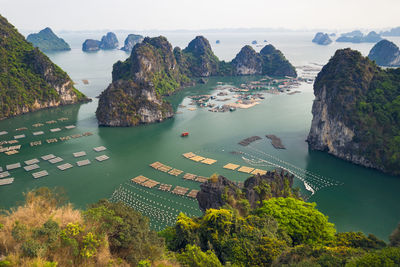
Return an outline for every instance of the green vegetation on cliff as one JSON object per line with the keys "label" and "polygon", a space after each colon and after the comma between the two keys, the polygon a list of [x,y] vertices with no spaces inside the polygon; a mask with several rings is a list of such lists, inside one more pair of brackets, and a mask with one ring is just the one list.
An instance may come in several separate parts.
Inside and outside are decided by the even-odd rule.
{"label": "green vegetation on cliff", "polygon": [[65,104],[69,104],[84,100],[87,100],[85,96],[73,87],[73,83],[67,74],[56,65],[50,61],[50,59],[26,40],[4,17],[0,16],[0,115],[0,119],[43,108]]}
{"label": "green vegetation on cliff", "polygon": [[278,197],[263,201],[259,207],[249,210],[248,214],[242,216],[237,209],[230,207],[206,210],[202,217],[190,218],[181,213],[177,218],[176,224],[157,233],[149,228],[149,219],[122,203],[111,203],[104,199],[90,206],[84,211],[75,209],[68,203],[62,190],[50,190],[46,188],[40,188],[25,194],[25,203],[0,215],[0,266],[157,266],[161,267],[194,266],[354,266],[398,266],[400,262],[399,232],[400,226],[391,235],[389,245],[372,235],[367,236],[359,232],[335,233],[334,225],[328,222],[328,218],[316,209],[315,203],[307,203],[299,199]]}
{"label": "green vegetation on cliff", "polygon": [[354,131],[354,135],[351,146],[348,147],[348,152],[365,158],[374,167],[396,175],[400,175],[400,69],[382,69],[373,62],[356,51],[348,49],[337,50],[335,55],[318,75],[314,85],[315,94],[326,88],[326,98],[329,115],[339,117],[346,126]]}
{"label": "green vegetation on cliff", "polygon": [[62,38],[60,38],[56,35],[54,33],[51,29],[47,27],[39,32],[40,33],[29,34],[27,37],[27,41],[32,43],[35,47],[38,47],[41,51],[45,52],[52,51],[60,51],[71,50],[69,44],[65,42]]}

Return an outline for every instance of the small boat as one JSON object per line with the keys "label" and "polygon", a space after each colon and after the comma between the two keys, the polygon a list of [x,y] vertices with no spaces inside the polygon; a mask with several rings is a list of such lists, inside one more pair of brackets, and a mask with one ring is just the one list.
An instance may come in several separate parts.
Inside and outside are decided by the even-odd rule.
{"label": "small boat", "polygon": [[181,137],[185,137],[189,135],[189,132],[182,132],[181,135]]}

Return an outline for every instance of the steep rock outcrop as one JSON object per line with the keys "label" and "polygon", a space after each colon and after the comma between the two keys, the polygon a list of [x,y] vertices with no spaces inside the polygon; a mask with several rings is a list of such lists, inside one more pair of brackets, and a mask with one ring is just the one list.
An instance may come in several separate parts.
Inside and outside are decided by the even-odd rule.
{"label": "steep rock outcrop", "polygon": [[340,158],[368,167],[374,168],[394,174],[400,174],[400,149],[396,141],[400,125],[399,114],[400,110],[397,106],[400,93],[400,69],[382,70],[367,58],[363,57],[359,52],[348,49],[338,50],[317,76],[314,85],[315,98],[312,109],[313,118],[311,128],[307,140],[311,149],[325,151]]}
{"label": "steep rock outcrop", "polygon": [[[100,97],[99,105],[96,113],[100,125],[109,126],[133,126],[142,123],[149,123],[163,120],[172,116],[171,106],[163,100],[163,96],[173,93],[178,89],[189,84],[193,84],[193,80],[216,75],[235,75],[264,74],[272,76],[297,76],[295,69],[286,59],[281,52],[270,45],[265,46],[261,53],[256,53],[250,46],[244,47],[232,62],[219,61],[212,51],[208,40],[201,36],[197,36],[183,51],[177,46],[172,52],[172,47],[165,37],[145,38],[143,42],[135,45],[129,58],[123,62],[119,61],[114,65],[112,74],[113,82]],[[153,95],[157,96],[146,100],[143,95]],[[118,82],[119,80],[132,81],[133,84]],[[131,103],[129,108],[123,101]],[[133,90],[139,91],[129,93]]]}
{"label": "steep rock outcrop", "polygon": [[398,67],[400,66],[400,51],[398,46],[392,42],[391,42],[387,40],[383,40],[374,45],[374,46],[370,51],[368,57],[369,59],[374,60],[377,64],[381,66]]}
{"label": "steep rock outcrop", "polygon": [[134,46],[138,43],[142,42],[144,38],[142,35],[130,34],[129,34],[125,40],[124,42],[124,46],[120,49],[127,52],[131,52]]}
{"label": "steep rock outcrop", "polygon": [[312,41],[313,42],[320,45],[328,45],[333,42],[332,41],[327,33],[318,32],[315,36]]}
{"label": "steep rock outcrop", "polygon": [[101,38],[100,45],[99,44],[100,49],[107,50],[115,49],[118,47],[119,43],[117,38],[114,32],[109,32]]}
{"label": "steep rock outcrop", "polygon": [[212,50],[208,40],[202,36],[198,36],[190,42],[186,48],[182,51],[180,59],[178,62],[180,66],[182,71],[192,77],[205,77],[214,76],[219,74],[219,60],[214,54]]}
{"label": "steep rock outcrop", "polygon": [[0,16],[0,57],[2,60],[0,62],[0,119],[6,118],[24,113],[31,112],[36,110],[70,104],[88,100],[84,95],[73,87],[73,83],[69,76],[55,64],[51,62],[49,58],[25,39],[4,17]]}
{"label": "steep rock outcrop", "polygon": [[260,204],[262,200],[266,200],[272,197],[300,197],[297,192],[292,191],[293,181],[294,176],[283,169],[277,169],[272,171],[268,171],[265,175],[255,175],[247,179],[244,183],[243,189],[241,188],[223,176],[213,176],[206,182],[200,185],[201,189],[197,195],[199,207],[203,212],[208,209],[212,208],[217,209],[225,205],[234,206],[243,202],[240,200],[246,200],[253,209]]}
{"label": "steep rock outcrop", "polygon": [[354,32],[342,34],[339,38],[336,39],[336,42],[342,42],[361,43],[375,43],[380,41],[381,39],[382,41],[382,37],[374,31],[369,32],[367,35],[363,35],[360,31],[352,31]]}
{"label": "steep rock outcrop", "polygon": [[99,104],[96,114],[99,124],[103,126],[131,126],[146,123],[158,122],[173,116],[172,106],[163,100],[161,96],[169,94],[185,84],[189,79],[180,73],[174,56],[172,51],[172,47],[165,37],[160,36],[153,38],[145,38],[142,43],[137,44],[134,48],[129,58],[123,62],[120,61],[113,65],[113,83],[100,95]]}
{"label": "steep rock outcrop", "polygon": [[245,45],[232,61],[233,68],[234,72],[234,75],[260,75],[262,72],[262,65],[263,63],[261,55],[254,50],[251,46],[247,45]]}
{"label": "steep rock outcrop", "polygon": [[63,39],[58,37],[49,27],[48,27],[38,32],[40,33],[29,34],[27,37],[27,41],[31,42],[34,46],[39,48],[40,50],[44,52],[53,51],[66,51],[71,50],[71,49],[68,43],[66,43]]}
{"label": "steep rock outcrop", "polygon": [[276,49],[273,45],[266,45],[260,52],[263,61],[262,68],[262,74],[272,76],[277,76],[281,77],[286,76],[293,77],[297,77],[296,69],[294,67],[285,57],[281,51]]}
{"label": "steep rock outcrop", "polygon": [[86,39],[82,45],[82,50],[86,52],[92,52],[100,50],[100,44],[101,42],[97,40],[91,39]]}

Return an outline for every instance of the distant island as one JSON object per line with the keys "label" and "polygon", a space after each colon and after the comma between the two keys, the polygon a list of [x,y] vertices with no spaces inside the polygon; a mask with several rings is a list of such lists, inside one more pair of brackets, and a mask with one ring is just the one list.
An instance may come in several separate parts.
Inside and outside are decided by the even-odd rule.
{"label": "distant island", "polygon": [[382,36],[400,36],[400,27],[397,27],[393,28],[391,30],[382,32],[381,33]]}
{"label": "distant island", "polygon": [[39,48],[40,50],[44,52],[55,51],[67,51],[71,50],[71,49],[68,43],[63,40],[63,39],[58,37],[49,27],[48,27],[37,33],[29,34],[27,37],[27,41],[32,43],[35,47]]}
{"label": "distant island", "polygon": [[83,44],[82,45],[82,50],[86,52],[93,52],[101,50],[99,49],[105,50],[109,50],[118,48],[119,43],[115,33],[109,31],[106,35],[102,36],[101,41],[90,39],[85,40]]}
{"label": "distant island", "polygon": [[86,96],[73,87],[73,82],[67,74],[61,68],[56,65],[42,52],[25,39],[4,17],[0,16],[0,57],[2,60],[2,66],[0,69],[0,119],[4,119],[13,116],[41,109],[80,102],[89,100]]}
{"label": "distant island", "polygon": [[360,43],[374,43],[378,42],[383,39],[382,38],[381,36],[374,31],[369,32],[366,36],[361,31],[357,30],[352,32],[342,34],[339,38],[336,39],[336,42],[341,42]]}
{"label": "distant island", "polygon": [[119,61],[113,65],[112,82],[104,92],[100,95],[99,104],[96,114],[99,125],[106,126],[132,126],[144,123],[149,123],[162,121],[174,115],[171,105],[163,99],[163,96],[171,94],[180,88],[191,85],[200,77],[243,75],[256,74],[285,77],[284,76],[297,77],[295,69],[284,56],[281,52],[271,45],[266,45],[258,54],[251,46],[245,46],[231,62],[220,61],[214,54],[207,39],[199,35],[183,50],[176,46],[173,50],[172,46],[164,36],[152,38],[146,37],[142,42],[134,46],[130,57],[124,62]]}
{"label": "distant island", "polygon": [[400,69],[391,69],[383,70],[367,57],[363,57],[360,52],[349,49],[342,49],[337,51],[317,76],[314,85],[315,98],[312,109],[313,118],[311,128],[307,140],[311,149],[325,151],[340,158],[368,167],[374,168],[395,175],[400,175],[400,147],[399,143],[400,121],[400,108],[399,104],[400,86]]}
{"label": "distant island", "polygon": [[382,66],[393,67],[400,67],[400,51],[398,46],[392,42],[387,40],[383,40],[374,45],[374,46],[369,53],[368,58],[375,61],[378,65]]}
{"label": "distant island", "polygon": [[125,40],[124,42],[124,46],[120,49],[127,52],[131,52],[135,44],[142,42],[144,38],[142,35],[130,34],[129,34]]}
{"label": "distant island", "polygon": [[327,33],[319,32],[318,31],[312,41],[312,42],[321,45],[328,45],[333,42],[332,41]]}

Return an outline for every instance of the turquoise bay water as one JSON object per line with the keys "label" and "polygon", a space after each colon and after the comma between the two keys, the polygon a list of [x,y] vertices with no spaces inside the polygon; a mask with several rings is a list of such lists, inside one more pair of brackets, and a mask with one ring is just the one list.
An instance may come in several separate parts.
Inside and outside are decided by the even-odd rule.
{"label": "turquoise bay water", "polygon": [[[90,103],[40,111],[0,122],[0,130],[8,131],[9,135],[1,136],[1,140],[13,139],[16,128],[27,127],[27,131],[22,131],[27,137],[19,140],[22,148],[20,153],[12,156],[0,155],[0,167],[52,153],[75,165],[72,169],[61,172],[56,166],[41,160],[40,168],[49,171],[49,176],[36,180],[21,168],[10,172],[16,181],[11,185],[0,187],[0,207],[5,208],[15,206],[26,190],[43,186],[60,186],[66,189],[70,200],[76,207],[83,208],[101,198],[109,198],[117,187],[129,188],[140,205],[149,205],[166,210],[166,214],[173,216],[182,211],[194,215],[200,214],[195,201],[153,189],[145,189],[139,186],[131,187],[128,179],[142,175],[163,183],[182,186],[192,189],[198,189],[200,184],[154,170],[147,165],[155,161],[189,172],[205,176],[218,173],[237,181],[244,181],[248,175],[221,168],[229,162],[245,165],[266,165],[259,168],[270,168],[273,164],[289,168],[295,172],[314,188],[321,188],[308,199],[317,203],[320,210],[328,215],[339,231],[361,231],[375,234],[385,239],[400,220],[399,194],[400,178],[390,176],[343,161],[321,152],[309,151],[305,140],[312,120],[311,109],[313,99],[312,84],[302,84],[300,88],[301,93],[292,95],[266,95],[266,99],[254,108],[225,113],[211,113],[204,109],[190,111],[185,108],[178,108],[179,104],[189,105],[188,95],[218,93],[213,90],[219,81],[237,85],[258,77],[226,78],[210,78],[208,84],[184,89],[169,98],[177,110],[183,112],[162,123],[130,128],[98,128],[94,113],[98,102],[96,97],[105,89],[111,80],[112,63],[130,56],[122,51],[102,51],[95,53],[82,53],[80,46],[84,39],[95,37],[76,33],[69,33],[61,36],[72,45],[72,51],[48,54],[53,61],[67,71],[76,83],[76,87],[94,100]],[[255,40],[261,43],[265,39],[283,51],[288,59],[296,66],[314,63],[325,64],[336,49],[350,46],[366,55],[373,44],[333,44],[327,47],[311,44],[312,33],[253,33],[249,34],[213,33],[205,35],[210,41],[217,56],[230,61],[243,45]],[[240,140],[253,135],[264,137],[267,133],[280,136],[287,150],[275,150],[265,137],[246,148],[236,145]],[[34,147],[28,146],[31,141],[82,133],[88,131],[93,132],[90,136]],[[218,160],[217,164],[210,166],[184,159],[181,154],[189,151]],[[166,33],[173,45],[185,46],[197,34],[193,33]],[[93,164],[77,168],[72,152],[87,151],[87,157]],[[68,116],[68,121],[33,129],[32,124],[55,119]],[[74,129],[50,134],[49,129],[72,124],[78,126]],[[110,160],[100,163],[93,158],[102,154],[110,156]],[[93,152],[92,148],[102,145],[108,148],[104,153]],[[310,192],[305,190],[303,182],[297,178],[295,182],[308,197]],[[31,132],[45,130],[45,135],[34,137]],[[190,136],[184,139],[179,136],[182,131],[190,131]],[[89,85],[82,84],[82,79],[88,79]],[[233,151],[242,151],[241,155],[229,153]],[[214,44],[217,39],[221,39],[221,45]],[[118,34],[121,43],[125,36]],[[400,39],[392,39],[399,45]]]}

